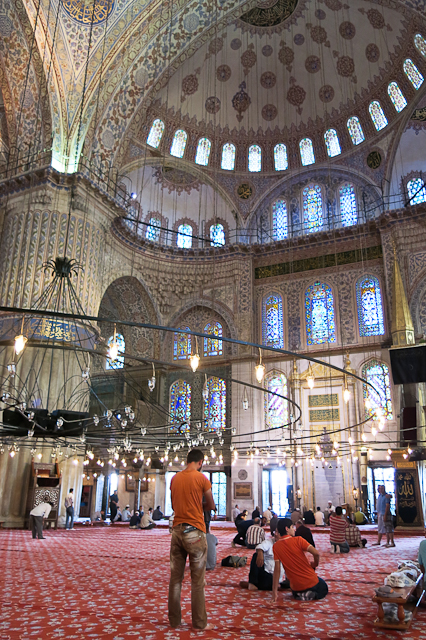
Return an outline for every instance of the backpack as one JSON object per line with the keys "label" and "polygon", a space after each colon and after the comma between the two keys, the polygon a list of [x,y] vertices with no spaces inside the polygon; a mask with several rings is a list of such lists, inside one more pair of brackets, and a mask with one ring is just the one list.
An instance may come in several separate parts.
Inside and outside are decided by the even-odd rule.
{"label": "backpack", "polygon": [[246,566],[247,561],[247,557],[233,556],[232,557],[231,555],[224,558],[221,563],[221,566],[237,568]]}

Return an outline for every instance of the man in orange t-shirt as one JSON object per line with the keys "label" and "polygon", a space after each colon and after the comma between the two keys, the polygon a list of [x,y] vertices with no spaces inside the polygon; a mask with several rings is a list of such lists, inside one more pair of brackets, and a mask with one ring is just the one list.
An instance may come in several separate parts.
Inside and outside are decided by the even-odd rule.
{"label": "man in orange t-shirt", "polygon": [[207,619],[204,590],[207,553],[206,529],[203,513],[203,496],[205,510],[215,510],[215,505],[209,480],[201,472],[204,456],[202,451],[194,449],[187,454],[187,468],[173,477],[171,484],[171,493],[172,505],[175,515],[173,525],[170,555],[170,564],[171,570],[168,599],[168,615],[171,626],[175,628],[181,624],[181,590],[187,556],[189,556],[191,575],[191,598],[192,624],[195,629],[207,629]]}
{"label": "man in orange t-shirt", "polygon": [[[314,600],[324,598],[328,592],[328,587],[324,580],[316,575],[315,570],[319,563],[320,553],[302,537],[295,537],[296,528],[289,517],[278,521],[275,537],[276,541],[273,547],[275,563],[273,581],[273,602],[277,602],[278,591],[281,563],[285,569],[286,577],[290,582],[290,587],[295,598],[303,600]],[[304,552],[312,554],[314,558],[311,564],[308,560]]]}

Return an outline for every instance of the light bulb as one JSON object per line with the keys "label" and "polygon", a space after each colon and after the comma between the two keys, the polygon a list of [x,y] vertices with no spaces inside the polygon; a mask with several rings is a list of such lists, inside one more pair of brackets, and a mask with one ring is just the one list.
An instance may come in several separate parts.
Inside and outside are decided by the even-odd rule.
{"label": "light bulb", "polygon": [[260,362],[255,368],[255,375],[258,383],[261,383],[264,377],[265,373],[265,366]]}
{"label": "light bulb", "polygon": [[28,338],[21,334],[15,337],[15,343],[14,347],[15,349],[15,353],[18,355],[23,351],[28,340]]}
{"label": "light bulb", "polygon": [[348,439],[349,445],[352,446],[354,442],[353,438],[350,436]]}
{"label": "light bulb", "polygon": [[10,457],[13,457],[11,458],[15,457],[16,453],[14,450],[11,450],[10,453]]}
{"label": "light bulb", "polygon": [[389,448],[387,451],[387,452],[390,456],[392,453],[392,449]]}
{"label": "light bulb", "polygon": [[365,400],[365,407],[367,410],[371,409],[371,402],[369,398],[367,397]]}
{"label": "light bulb", "polygon": [[109,357],[112,361],[115,361],[117,359],[119,350],[118,345],[114,340],[110,345],[108,353]]}
{"label": "light bulb", "polygon": [[410,456],[413,452],[413,450],[409,447],[407,450],[408,454],[410,454]]}
{"label": "light bulb", "polygon": [[307,381],[308,387],[312,390],[314,388],[315,384],[315,380],[313,376],[307,376]]}
{"label": "light bulb", "polygon": [[247,395],[247,391],[245,387],[244,388],[244,392],[242,402],[243,409],[246,411],[249,409],[249,403]]}
{"label": "light bulb", "polygon": [[78,459],[76,458],[73,459],[73,464],[76,465],[78,465]]}
{"label": "light bulb", "polygon": [[198,368],[200,360],[200,357],[198,353],[194,354],[192,354],[189,359],[191,368],[194,373]]}
{"label": "light bulb", "polygon": [[343,394],[343,398],[345,403],[348,403],[351,395],[349,390],[346,385]]}
{"label": "light bulb", "polygon": [[148,387],[150,392],[152,392],[155,388],[156,384],[156,380],[155,375],[148,379]]}
{"label": "light bulb", "polygon": [[363,432],[361,437],[364,443],[365,442],[366,442],[367,439],[365,433]]}
{"label": "light bulb", "polygon": [[404,459],[407,459],[408,458],[408,454],[406,453],[404,453],[403,456]]}
{"label": "light bulb", "polygon": [[375,436],[376,436],[377,432],[377,430],[374,426],[371,430],[372,435]]}

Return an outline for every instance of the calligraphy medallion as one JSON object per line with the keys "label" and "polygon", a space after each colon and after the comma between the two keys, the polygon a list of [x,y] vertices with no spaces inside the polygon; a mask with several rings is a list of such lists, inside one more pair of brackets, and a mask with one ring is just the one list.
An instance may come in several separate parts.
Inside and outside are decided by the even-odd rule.
{"label": "calligraphy medallion", "polygon": [[63,0],[62,6],[65,12],[72,18],[81,24],[90,25],[93,20],[93,24],[97,25],[102,23],[109,17],[114,7],[115,0]]}

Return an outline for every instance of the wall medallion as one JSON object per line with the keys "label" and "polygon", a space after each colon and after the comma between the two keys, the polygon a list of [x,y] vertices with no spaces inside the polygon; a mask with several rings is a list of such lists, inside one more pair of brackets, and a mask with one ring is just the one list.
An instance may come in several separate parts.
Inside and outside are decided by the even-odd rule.
{"label": "wall medallion", "polygon": [[376,169],[380,167],[382,160],[381,153],[380,155],[379,151],[375,150],[375,151],[370,152],[367,157],[367,164],[370,169]]}
{"label": "wall medallion", "polygon": [[253,190],[252,186],[247,183],[242,183],[238,186],[237,190],[237,194],[240,199],[245,200],[249,199],[252,195],[253,194]]}

